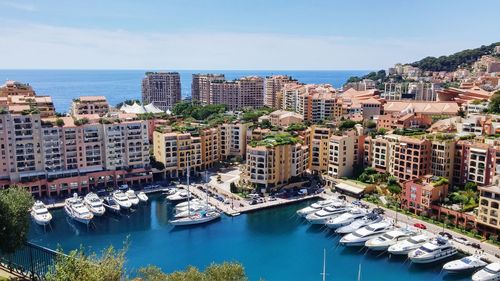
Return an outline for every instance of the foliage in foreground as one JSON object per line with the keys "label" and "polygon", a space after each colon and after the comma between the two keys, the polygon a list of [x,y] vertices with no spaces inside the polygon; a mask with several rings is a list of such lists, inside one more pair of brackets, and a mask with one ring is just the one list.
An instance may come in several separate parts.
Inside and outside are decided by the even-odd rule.
{"label": "foliage in foreground", "polygon": [[102,251],[101,255],[99,256],[95,253],[86,256],[83,248],[71,251],[66,255],[59,255],[54,264],[46,276],[46,281],[68,281],[72,280],[91,281],[117,281],[124,280],[125,276],[124,264],[125,260],[125,248],[117,252],[112,246]]}
{"label": "foliage in foreground", "polygon": [[158,267],[150,266],[139,270],[139,274],[140,280],[151,281],[244,281],[248,280],[242,265],[238,263],[233,263],[225,262],[221,264],[212,264],[209,266],[202,272],[195,267],[190,266],[184,271],[177,271],[170,274],[163,273]]}
{"label": "foliage in foreground", "polygon": [[11,187],[0,191],[0,252],[12,253],[26,242],[29,228],[30,213],[30,209],[34,203],[31,194],[22,187]]}
{"label": "foliage in foreground", "polygon": [[138,277],[132,279],[128,279],[124,265],[125,261],[126,248],[117,251],[113,247],[109,247],[99,254],[93,253],[86,256],[83,248],[71,251],[66,255],[60,255],[46,276],[46,281],[120,281],[124,280],[145,281],[247,281],[248,279],[242,265],[238,263],[225,262],[221,264],[212,264],[202,271],[195,267],[191,266],[187,267],[185,271],[178,271],[171,273],[165,273],[159,268],[155,266],[150,266],[138,269]]}

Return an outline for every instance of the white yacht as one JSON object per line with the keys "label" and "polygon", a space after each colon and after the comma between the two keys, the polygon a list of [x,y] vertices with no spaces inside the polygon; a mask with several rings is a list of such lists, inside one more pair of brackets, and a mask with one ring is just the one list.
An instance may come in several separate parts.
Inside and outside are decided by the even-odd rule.
{"label": "white yacht", "polygon": [[358,208],[352,208],[349,212],[342,214],[339,216],[335,218],[329,220],[326,224],[330,229],[336,229],[343,226],[347,225],[353,222],[354,220],[362,218],[366,216],[366,212],[364,209]]}
{"label": "white yacht", "polygon": [[418,234],[420,235],[413,236],[406,240],[398,242],[388,248],[388,252],[391,254],[396,255],[407,255],[409,252],[418,248],[422,245],[430,240],[429,236],[425,234]]}
{"label": "white yacht", "polygon": [[115,213],[119,213],[121,208],[117,201],[111,196],[106,196],[108,197],[104,197],[103,205],[107,210],[112,212]]}
{"label": "white yacht", "polygon": [[118,190],[119,191],[114,191],[112,195],[113,199],[117,200],[116,201],[120,207],[120,208],[125,210],[131,208],[132,204],[132,202],[130,202],[129,197],[124,193],[123,192]]}
{"label": "white yacht", "polygon": [[456,254],[457,250],[446,238],[438,236],[438,237],[424,244],[417,249],[409,252],[408,256],[410,260],[414,263],[430,263],[444,259],[452,256]]}
{"label": "white yacht", "polygon": [[132,204],[132,206],[134,206],[138,205],[140,201],[136,194],[135,194],[134,190],[128,189],[125,193],[129,200]]}
{"label": "white yacht", "polygon": [[326,200],[322,200],[314,203],[307,207],[297,210],[297,215],[301,217],[305,217],[310,214],[318,211],[329,206],[331,206],[335,204],[335,207],[339,207],[339,209],[342,205],[342,202],[338,200],[333,199],[330,199]]}
{"label": "white yacht", "polygon": [[338,216],[350,210],[346,207],[342,207],[338,208],[333,206],[330,206],[325,208],[314,213],[310,214],[306,216],[307,221],[312,224],[324,224],[329,220]]}
{"label": "white yacht", "polygon": [[370,240],[370,239],[378,237],[392,229],[392,223],[386,221],[382,221],[377,223],[371,224],[367,226],[357,230],[344,236],[340,239],[340,243],[346,246],[364,246],[366,241]]}
{"label": "white yacht", "polygon": [[174,216],[175,218],[179,218],[188,217],[190,214],[202,212],[209,212],[216,211],[216,208],[212,207],[214,206],[206,205],[198,205],[196,206],[190,206],[190,208],[191,209],[178,212],[176,212]]}
{"label": "white yacht", "polygon": [[447,263],[443,266],[443,269],[448,272],[454,273],[458,273],[472,271],[484,267],[488,264],[482,260],[480,256],[473,256],[475,255],[471,256],[464,257],[460,259],[451,261]]}
{"label": "white yacht", "polygon": [[337,228],[335,232],[339,234],[346,234],[351,233],[359,229],[368,225],[382,221],[382,217],[378,215],[371,213],[360,219],[355,220],[349,224],[348,225]]}
{"label": "white yacht", "polygon": [[48,224],[49,224],[52,219],[52,216],[42,201],[36,201],[31,209],[31,216],[34,222],[39,225],[44,226]]}
{"label": "white yacht", "polygon": [[183,201],[190,199],[192,197],[190,193],[188,191],[184,190],[178,190],[177,192],[171,195],[167,196],[167,199],[172,202],[176,202]]}
{"label": "white yacht", "polygon": [[149,198],[148,197],[145,192],[142,192],[142,191],[138,193],[137,196],[141,203],[142,202],[147,202]]}
{"label": "white yacht", "polygon": [[195,199],[191,199],[188,203],[188,201],[182,202],[175,205],[175,209],[178,210],[187,210],[187,207],[190,205],[200,205],[205,203],[204,201],[196,198],[193,198]]}
{"label": "white yacht", "polygon": [[87,207],[94,215],[98,216],[102,216],[105,212],[105,207],[104,207],[102,199],[100,199],[97,195],[97,194],[91,192],[87,194],[84,198],[84,202]]}
{"label": "white yacht", "polygon": [[365,246],[371,250],[380,251],[385,251],[391,246],[399,242],[407,240],[413,233],[403,230],[398,229],[394,230],[391,230],[376,238],[373,238],[365,242]]}
{"label": "white yacht", "polygon": [[475,273],[472,277],[472,281],[496,281],[500,280],[500,263],[490,263],[484,268]]}
{"label": "white yacht", "polygon": [[75,192],[74,196],[65,200],[64,210],[69,217],[74,220],[82,223],[88,225],[93,218],[93,215],[88,208],[84,205],[82,200],[78,197],[76,193]]}
{"label": "white yacht", "polygon": [[195,213],[189,216],[169,221],[171,222],[169,223],[175,226],[184,226],[200,224],[210,222],[220,218],[221,214],[219,212],[215,211],[210,211],[212,212],[201,212]]}

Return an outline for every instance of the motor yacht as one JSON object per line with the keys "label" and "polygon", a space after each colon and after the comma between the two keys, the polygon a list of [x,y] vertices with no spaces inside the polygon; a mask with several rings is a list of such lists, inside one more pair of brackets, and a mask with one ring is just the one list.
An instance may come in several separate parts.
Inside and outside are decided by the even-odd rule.
{"label": "motor yacht", "polygon": [[84,198],[84,202],[88,209],[96,216],[102,216],[105,212],[105,208],[103,205],[103,201],[94,193],[92,192],[87,194]]}
{"label": "motor yacht", "polygon": [[186,190],[178,190],[177,192],[171,195],[167,196],[167,199],[172,202],[178,202],[187,200],[191,198],[192,197],[188,191]]}
{"label": "motor yacht", "polygon": [[84,204],[82,199],[78,197],[76,193],[75,193],[73,197],[66,199],[65,202],[64,209],[67,215],[72,219],[78,222],[88,225],[93,218],[94,217],[92,213]]}
{"label": "motor yacht", "polygon": [[475,281],[496,281],[500,280],[500,263],[490,263],[482,269],[477,272],[472,276],[472,280]]}
{"label": "motor yacht", "polygon": [[368,225],[344,236],[340,239],[340,243],[346,246],[364,246],[366,241],[380,236],[392,229],[392,223],[385,221],[380,222]]}
{"label": "motor yacht", "polygon": [[136,194],[135,194],[134,190],[128,189],[125,193],[129,200],[132,204],[132,206],[136,206],[138,205],[140,201]]}
{"label": "motor yacht", "polygon": [[388,248],[388,252],[391,254],[396,255],[407,255],[409,252],[418,248],[422,245],[430,240],[430,236],[429,236],[425,234],[419,234],[409,238],[406,240],[395,243],[397,244],[392,245]]}
{"label": "motor yacht", "polygon": [[331,206],[335,204],[335,207],[340,207],[342,206],[342,202],[338,200],[333,199],[330,199],[326,200],[322,200],[314,203],[307,207],[301,209],[296,212],[298,216],[303,217],[305,217],[310,214],[318,211],[329,206]]}
{"label": "motor yacht", "polygon": [[189,216],[169,221],[171,222],[169,223],[175,226],[185,226],[201,224],[210,222],[220,218],[221,214],[219,212],[215,211],[212,211],[208,212],[201,212],[195,213]]}
{"label": "motor yacht", "polygon": [[450,243],[448,239],[439,236],[424,244],[417,249],[409,252],[408,256],[410,260],[414,263],[430,263],[441,260],[445,259],[454,255],[457,253],[457,249]]}
{"label": "motor yacht", "polygon": [[458,273],[472,271],[486,266],[488,264],[484,261],[480,259],[482,258],[479,256],[472,255],[472,256],[463,257],[463,258],[456,260],[451,261],[447,263],[443,266],[443,270],[444,270],[451,273]]}
{"label": "motor yacht", "polygon": [[109,211],[115,213],[119,213],[121,208],[117,201],[111,196],[105,196],[103,202],[103,206]]}
{"label": "motor yacht", "polygon": [[342,214],[339,216],[335,218],[329,220],[326,224],[330,229],[336,229],[343,226],[348,225],[357,219],[363,218],[363,217],[367,215],[365,210],[360,208],[352,208],[349,212]]}
{"label": "motor yacht", "polygon": [[324,224],[329,220],[334,218],[350,210],[350,208],[344,207],[342,207],[338,208],[333,206],[329,206],[321,210],[306,216],[307,221],[312,224]]}
{"label": "motor yacht", "polygon": [[36,201],[31,209],[31,216],[34,222],[39,225],[44,226],[48,224],[49,224],[52,219],[52,216],[45,205],[42,201]]}
{"label": "motor yacht", "polygon": [[132,207],[132,202],[130,201],[128,196],[123,192],[118,190],[119,191],[114,191],[112,195],[113,199],[115,199],[121,209],[126,210]]}
{"label": "motor yacht", "polygon": [[365,242],[365,246],[371,250],[378,251],[385,251],[391,246],[399,242],[407,240],[413,233],[405,230],[399,229],[391,230],[376,238],[373,238]]}
{"label": "motor yacht", "polygon": [[215,211],[217,209],[212,206],[208,205],[198,205],[196,206],[191,206],[189,210],[185,210],[180,212],[176,212],[174,216],[176,218],[188,217],[190,214],[202,212],[202,211],[207,212]]}
{"label": "motor yacht", "polygon": [[346,234],[351,233],[357,230],[370,224],[376,223],[382,221],[382,217],[378,215],[373,213],[370,213],[364,217],[360,219],[355,220],[349,224],[348,225],[337,228],[335,232],[339,234]]}
{"label": "motor yacht", "polygon": [[142,202],[147,202],[149,198],[148,197],[145,192],[142,192],[142,191],[138,193],[137,196],[141,203]]}

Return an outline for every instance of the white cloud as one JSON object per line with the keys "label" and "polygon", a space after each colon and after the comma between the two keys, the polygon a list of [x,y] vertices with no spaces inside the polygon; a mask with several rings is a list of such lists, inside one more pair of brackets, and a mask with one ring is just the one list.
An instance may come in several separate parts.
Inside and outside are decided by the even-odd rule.
{"label": "white cloud", "polygon": [[153,69],[271,69],[276,70],[289,69],[377,69],[386,67],[397,62],[409,62],[428,55],[439,55],[462,49],[454,42],[429,42],[416,38],[410,40],[392,39],[373,40],[360,38],[316,36],[299,36],[279,34],[239,33],[189,33],[185,34],[141,33],[118,30],[89,29],[8,22],[0,23],[0,38],[4,41],[0,45],[0,68],[77,68],[105,69],[126,68]]}
{"label": "white cloud", "polygon": [[36,6],[32,4],[26,3],[22,3],[19,1],[0,1],[0,6],[5,6],[3,7],[11,8],[24,11],[29,11],[31,12],[36,11]]}

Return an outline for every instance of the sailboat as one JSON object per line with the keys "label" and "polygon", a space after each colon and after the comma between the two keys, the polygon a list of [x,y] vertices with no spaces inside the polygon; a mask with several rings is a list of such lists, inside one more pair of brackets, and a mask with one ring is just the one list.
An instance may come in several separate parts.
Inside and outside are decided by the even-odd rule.
{"label": "sailboat", "polygon": [[[220,218],[221,214],[217,211],[205,211],[203,210],[198,212],[192,213],[190,203],[191,199],[190,186],[189,178],[190,180],[190,170],[189,161],[187,161],[187,176],[188,208],[188,216],[176,219],[170,221],[171,224],[175,226],[186,226],[207,223],[213,221]],[[208,194],[207,196],[207,207],[208,205]]]}

